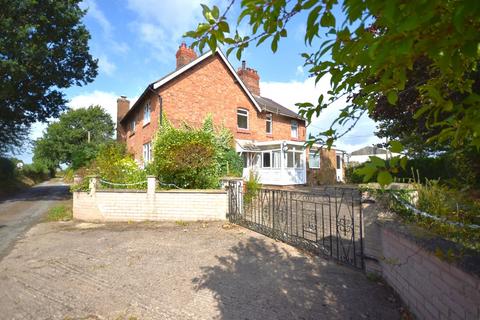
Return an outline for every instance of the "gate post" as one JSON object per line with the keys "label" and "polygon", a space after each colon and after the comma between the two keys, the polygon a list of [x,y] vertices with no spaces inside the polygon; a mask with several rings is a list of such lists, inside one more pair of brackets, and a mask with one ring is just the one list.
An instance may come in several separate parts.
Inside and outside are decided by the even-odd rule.
{"label": "gate post", "polygon": [[153,195],[155,194],[156,184],[156,180],[155,176],[151,175],[147,176],[147,194],[149,195]]}

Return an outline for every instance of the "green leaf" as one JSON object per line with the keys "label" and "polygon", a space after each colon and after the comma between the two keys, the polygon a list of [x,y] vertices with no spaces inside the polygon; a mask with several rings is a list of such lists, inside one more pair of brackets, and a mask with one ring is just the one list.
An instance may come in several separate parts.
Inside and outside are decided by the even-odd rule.
{"label": "green leaf", "polygon": [[228,23],[224,21],[222,21],[218,23],[218,27],[220,31],[227,33],[231,32],[230,31],[230,29]]}
{"label": "green leaf", "polygon": [[326,11],[322,16],[321,20],[320,21],[320,25],[323,27],[335,27],[336,21],[335,22],[335,18],[333,15],[330,11]]}
{"label": "green leaf", "polygon": [[398,98],[398,96],[396,92],[394,91],[389,91],[387,94],[387,98],[388,102],[392,105],[396,105]]}
{"label": "green leaf", "polygon": [[212,15],[214,19],[218,19],[219,17],[219,8],[215,5],[214,4],[212,11],[211,10],[212,14]]}
{"label": "green leaf", "polygon": [[389,148],[392,153],[400,153],[403,149],[403,144],[398,141],[390,141],[389,144],[390,144],[390,148]]}
{"label": "green leaf", "polygon": [[387,171],[382,171],[378,173],[377,178],[377,182],[382,186],[386,186],[393,182],[393,178],[391,174]]}
{"label": "green leaf", "polygon": [[406,171],[407,161],[408,163],[408,158],[406,157],[402,157],[400,160],[400,165],[404,171],[405,169]]}
{"label": "green leaf", "polygon": [[376,156],[371,156],[369,157],[371,165],[378,168],[385,168],[386,166],[386,162],[385,160],[380,158]]}

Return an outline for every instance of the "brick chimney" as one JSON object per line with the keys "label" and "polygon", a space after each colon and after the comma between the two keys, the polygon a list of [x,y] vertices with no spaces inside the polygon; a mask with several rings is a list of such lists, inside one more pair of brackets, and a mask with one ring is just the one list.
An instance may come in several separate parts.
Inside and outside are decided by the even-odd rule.
{"label": "brick chimney", "polygon": [[246,65],[245,61],[242,61],[242,65],[237,71],[238,76],[239,76],[250,92],[255,95],[260,96],[260,92],[259,81],[260,78],[256,70],[255,70],[251,68],[247,68]]}
{"label": "brick chimney", "polygon": [[194,50],[190,48],[188,48],[185,42],[183,42],[176,53],[176,69],[178,69],[189,63],[197,58],[197,56]]}
{"label": "brick chimney", "polygon": [[116,129],[117,135],[117,141],[126,141],[126,135],[127,131],[123,125],[120,122],[126,114],[128,111],[130,107],[130,102],[127,98],[126,96],[122,96],[117,99],[117,131]]}

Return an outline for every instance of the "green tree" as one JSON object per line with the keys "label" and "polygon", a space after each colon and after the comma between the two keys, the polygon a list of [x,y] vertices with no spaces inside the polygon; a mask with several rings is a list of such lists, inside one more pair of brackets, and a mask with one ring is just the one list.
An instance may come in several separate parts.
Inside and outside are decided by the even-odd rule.
{"label": "green tree", "polygon": [[0,0],[0,81],[0,101],[2,105],[0,109],[0,153],[4,153],[22,145],[27,138],[30,125],[37,121],[45,122],[52,117],[57,117],[67,108],[65,96],[60,90],[75,85],[83,85],[93,81],[97,73],[97,62],[89,53],[88,41],[91,36],[81,21],[86,12],[79,7],[80,0],[62,1],[10,0]]}
{"label": "green tree", "polygon": [[[235,52],[239,60],[243,51],[252,43],[258,46],[268,40],[272,51],[277,52],[279,40],[288,36],[289,22],[297,17],[306,17],[305,42],[312,50],[302,54],[309,73],[318,81],[328,73],[331,78],[331,89],[328,96],[319,95],[317,104],[299,102],[300,113],[310,120],[324,110],[333,102],[344,96],[349,97],[348,102],[328,129],[309,143],[320,142],[330,146],[352,128],[363,114],[373,115],[379,97],[385,97],[392,108],[396,107],[400,95],[414,89],[418,91],[420,107],[414,114],[415,118],[424,117],[426,126],[439,132],[430,138],[441,142],[448,141],[455,146],[468,144],[480,149],[480,92],[474,88],[474,79],[480,56],[480,2],[475,0],[464,0],[452,1],[436,0],[404,2],[399,0],[383,1],[345,0],[341,6],[335,0],[298,0],[294,1],[244,0],[240,2],[240,13],[237,18],[229,16],[235,0],[231,0],[222,12],[217,6],[209,7],[203,4],[203,15],[205,19],[195,30],[187,32],[186,36],[194,39],[192,46],[197,47],[202,51],[206,46],[213,50],[219,45],[228,46],[227,53]],[[407,85],[407,75],[419,59],[425,60],[428,77]],[[242,36],[228,24],[232,18],[237,26],[246,21],[250,29],[250,34]],[[345,18],[341,20],[332,14],[334,6],[338,6]],[[392,181],[387,170],[379,176],[384,181]],[[389,164],[377,164],[376,168],[388,168]]]}
{"label": "green tree", "polygon": [[91,106],[87,108],[72,109],[61,115],[58,121],[51,123],[47,128],[43,136],[35,141],[34,146],[34,162],[44,163],[48,168],[53,169],[57,168],[61,164],[67,164],[75,169],[84,166],[96,157],[98,151],[101,145],[112,140],[114,129],[114,124],[110,116],[104,109],[99,106]]}

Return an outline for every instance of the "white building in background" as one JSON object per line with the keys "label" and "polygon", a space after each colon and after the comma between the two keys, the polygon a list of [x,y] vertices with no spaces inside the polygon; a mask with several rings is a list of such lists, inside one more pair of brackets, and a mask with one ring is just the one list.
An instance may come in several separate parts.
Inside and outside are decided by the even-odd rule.
{"label": "white building in background", "polygon": [[367,146],[352,152],[349,155],[349,165],[356,165],[361,164],[368,161],[370,156],[375,156],[380,158],[385,159],[400,155],[399,153],[393,153],[385,149],[372,146]]}

